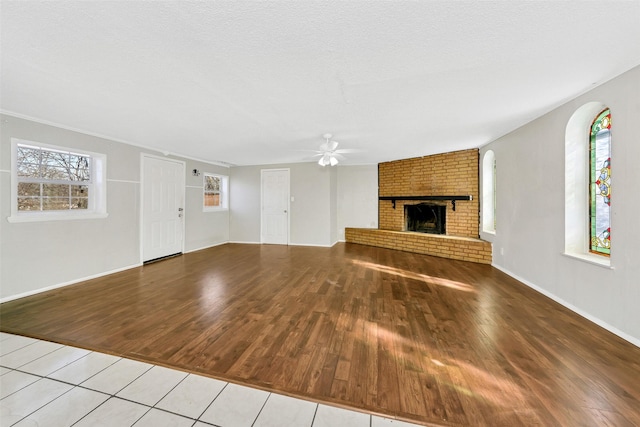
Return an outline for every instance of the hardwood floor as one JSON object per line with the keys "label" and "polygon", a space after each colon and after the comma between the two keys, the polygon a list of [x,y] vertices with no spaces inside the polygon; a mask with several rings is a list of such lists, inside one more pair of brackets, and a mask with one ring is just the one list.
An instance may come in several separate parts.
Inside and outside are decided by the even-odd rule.
{"label": "hardwood floor", "polygon": [[339,244],[331,248],[226,244],[0,305],[0,330],[124,356],[309,399],[431,425],[498,426],[538,425],[551,426],[640,426],[640,349],[577,315],[490,266],[475,264],[352,244]]}

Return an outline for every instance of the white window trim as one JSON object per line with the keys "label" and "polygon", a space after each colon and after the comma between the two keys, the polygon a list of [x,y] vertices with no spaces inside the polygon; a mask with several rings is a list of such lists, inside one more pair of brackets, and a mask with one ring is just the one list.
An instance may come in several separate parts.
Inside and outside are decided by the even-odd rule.
{"label": "white window trim", "polygon": [[[228,199],[229,177],[224,175],[204,172],[203,174],[202,187],[202,195],[203,199],[202,204],[203,208],[203,212],[213,212],[228,211]],[[220,192],[221,204],[222,205],[213,207],[204,205],[204,190],[205,186],[204,181],[206,176],[219,177],[221,180],[221,188]]]}
{"label": "white window trim", "polygon": [[[106,155],[88,151],[25,140],[11,137],[11,215],[6,219],[11,223],[67,220],[86,219],[98,219],[107,217],[106,182]],[[17,185],[18,181],[17,170],[17,148],[18,144],[22,144],[40,147],[44,149],[59,150],[82,153],[90,156],[92,160],[92,192],[93,194],[91,202],[92,208],[88,210],[40,211],[18,211],[17,202]]]}
{"label": "white window trim", "polygon": [[482,169],[482,207],[481,211],[482,215],[482,231],[489,234],[494,235],[496,234],[495,223],[495,196],[495,182],[494,169],[496,160],[495,157],[495,153],[491,150],[489,150],[483,154]]}

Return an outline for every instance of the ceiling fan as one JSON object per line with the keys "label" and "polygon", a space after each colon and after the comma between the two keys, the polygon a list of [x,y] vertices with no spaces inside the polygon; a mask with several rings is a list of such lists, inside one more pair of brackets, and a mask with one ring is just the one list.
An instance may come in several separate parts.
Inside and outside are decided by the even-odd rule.
{"label": "ceiling fan", "polygon": [[319,161],[318,159],[318,164],[324,167],[327,166],[336,166],[343,157],[341,154],[355,152],[358,150],[342,149],[338,150],[337,148],[339,144],[336,140],[331,140],[333,134],[327,133],[322,136],[325,138],[325,142],[320,145],[320,150],[316,152],[319,153],[315,155],[320,157]]}

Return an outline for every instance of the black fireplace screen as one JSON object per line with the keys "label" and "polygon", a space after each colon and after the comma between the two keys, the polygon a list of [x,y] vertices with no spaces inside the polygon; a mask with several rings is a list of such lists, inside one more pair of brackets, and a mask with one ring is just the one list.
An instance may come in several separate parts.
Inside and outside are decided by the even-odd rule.
{"label": "black fireplace screen", "polygon": [[446,206],[421,203],[422,204],[408,205],[404,205],[405,215],[405,230],[425,233],[438,234],[446,234]]}

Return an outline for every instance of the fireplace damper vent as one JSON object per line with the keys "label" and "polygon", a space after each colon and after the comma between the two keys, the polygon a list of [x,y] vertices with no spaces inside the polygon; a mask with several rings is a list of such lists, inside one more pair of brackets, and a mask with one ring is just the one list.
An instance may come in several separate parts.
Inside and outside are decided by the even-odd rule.
{"label": "fireplace damper vent", "polygon": [[422,203],[421,204],[409,205],[404,205],[405,219],[405,230],[433,234],[446,234],[446,206]]}

